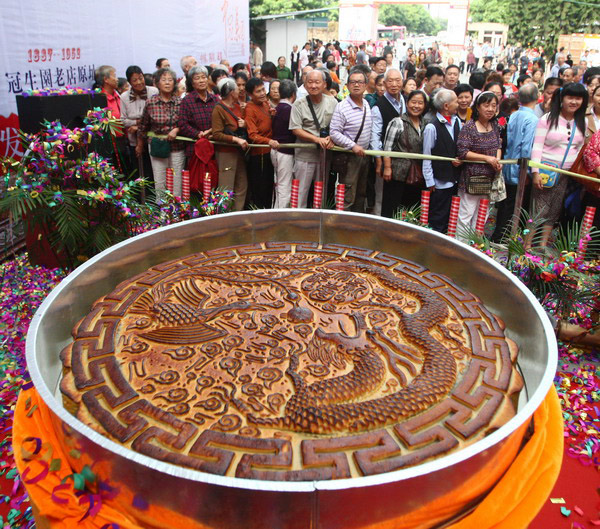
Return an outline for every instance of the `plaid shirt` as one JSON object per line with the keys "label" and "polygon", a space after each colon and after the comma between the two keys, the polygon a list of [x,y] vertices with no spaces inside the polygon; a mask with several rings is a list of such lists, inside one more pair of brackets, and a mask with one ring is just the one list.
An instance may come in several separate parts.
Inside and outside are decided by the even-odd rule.
{"label": "plaid shirt", "polygon": [[[181,99],[177,96],[173,96],[168,102],[164,102],[158,94],[150,98],[147,102],[143,112],[139,129],[139,133],[145,138],[148,132],[152,132],[159,135],[167,135],[173,128],[177,127],[181,103]],[[173,141],[171,144],[171,151],[180,151],[184,149],[183,143],[179,141]]]}
{"label": "plaid shirt", "polygon": [[[211,128],[212,126],[212,112],[218,101],[218,97],[207,91],[206,101],[202,99],[197,91],[193,91],[186,96],[182,101],[179,116],[178,124],[181,136],[197,139],[199,133]],[[190,142],[186,142],[186,154],[189,158],[192,154],[194,143]]]}

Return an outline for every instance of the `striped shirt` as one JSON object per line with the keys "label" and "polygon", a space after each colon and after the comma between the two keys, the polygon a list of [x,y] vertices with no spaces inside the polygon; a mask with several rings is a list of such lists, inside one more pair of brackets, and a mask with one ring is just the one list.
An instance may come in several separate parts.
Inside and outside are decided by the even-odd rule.
{"label": "striped shirt", "polygon": [[564,157],[569,141],[570,133],[575,133],[572,144],[562,169],[569,170],[575,161],[580,150],[584,143],[584,136],[576,127],[574,121],[569,122],[560,115],[558,121],[557,128],[549,129],[549,114],[545,114],[538,122],[536,129],[533,146],[531,154],[531,160],[539,163],[543,161],[555,162],[559,167]]}
{"label": "striped shirt", "polygon": [[[334,109],[330,125],[330,132],[331,138],[337,146],[350,150],[357,144],[364,149],[368,148],[370,142],[372,121],[371,116],[371,110],[369,105],[364,99],[362,106],[358,106],[349,96],[340,103]],[[364,125],[359,138],[356,142],[354,141],[360,129],[364,114],[365,118]]]}

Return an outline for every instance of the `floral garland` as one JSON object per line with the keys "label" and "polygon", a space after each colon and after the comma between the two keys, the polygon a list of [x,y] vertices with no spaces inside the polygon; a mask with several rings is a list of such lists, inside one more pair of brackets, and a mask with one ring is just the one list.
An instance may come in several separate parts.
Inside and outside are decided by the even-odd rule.
{"label": "floral garland", "polygon": [[89,94],[93,95],[102,92],[98,89],[75,87],[67,85],[67,86],[60,88],[39,89],[22,91],[20,95],[24,97],[40,97],[57,96],[76,95]]}

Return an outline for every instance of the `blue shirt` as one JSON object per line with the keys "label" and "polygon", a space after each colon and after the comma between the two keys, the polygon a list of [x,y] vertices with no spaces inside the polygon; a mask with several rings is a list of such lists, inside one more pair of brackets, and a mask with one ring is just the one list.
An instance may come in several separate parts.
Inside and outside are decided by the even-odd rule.
{"label": "blue shirt", "polygon": [[[507,128],[507,147],[505,157],[509,159],[530,158],[537,124],[539,119],[531,108],[524,107],[520,107],[518,111],[513,113],[510,117]],[[507,184],[512,185],[517,185],[519,180],[519,165],[503,165],[503,175]]]}
{"label": "blue shirt", "polygon": [[[423,172],[425,183],[428,188],[435,185],[436,189],[446,189],[451,187],[455,184],[452,182],[441,181],[434,179],[433,169],[432,167],[431,160],[423,160]],[[437,134],[436,129],[433,123],[426,124],[423,134],[423,154],[427,155],[431,155],[431,150],[434,146],[437,140]],[[459,118],[455,115],[451,117],[451,123],[447,122],[446,118],[437,112],[435,118],[445,125],[450,135],[456,143],[457,138],[454,138],[454,129],[455,123]],[[462,125],[459,119],[459,126],[462,128]]]}

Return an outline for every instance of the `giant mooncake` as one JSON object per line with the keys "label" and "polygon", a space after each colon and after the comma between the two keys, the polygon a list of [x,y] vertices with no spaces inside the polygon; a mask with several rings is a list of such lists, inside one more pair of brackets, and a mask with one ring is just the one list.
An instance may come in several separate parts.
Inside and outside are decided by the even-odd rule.
{"label": "giant mooncake", "polygon": [[480,300],[445,276],[433,273],[416,263],[376,251],[334,244],[269,243],[210,250],[161,264],[118,285],[113,292],[98,300],[73,330],[74,340],[61,353],[64,368],[61,387],[66,407],[88,426],[133,450],[166,462],[214,474],[264,480],[317,480],[358,477],[401,469],[460,450],[495,430],[515,415],[515,401],[523,382],[516,367],[517,347],[504,333],[504,325]]}

